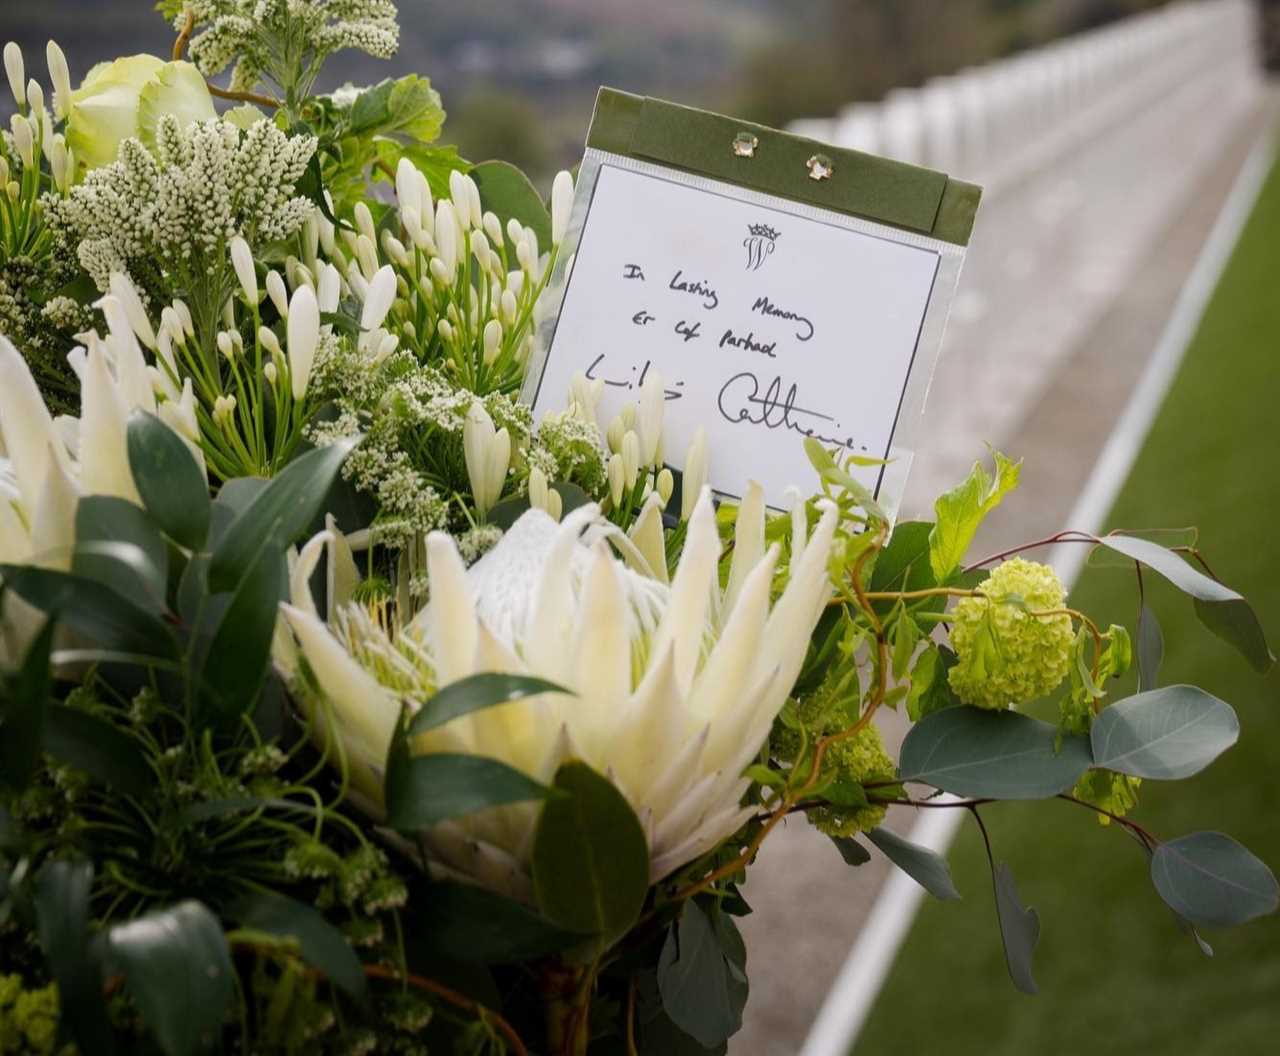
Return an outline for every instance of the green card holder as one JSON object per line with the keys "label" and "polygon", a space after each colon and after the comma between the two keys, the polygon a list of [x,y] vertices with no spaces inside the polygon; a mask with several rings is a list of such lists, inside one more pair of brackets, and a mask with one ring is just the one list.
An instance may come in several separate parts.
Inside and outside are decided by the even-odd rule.
{"label": "green card holder", "polygon": [[[979,186],[950,178],[944,173],[826,144],[818,141],[703,110],[601,87],[587,139],[588,148],[663,165],[915,233],[960,246],[968,245],[982,192]],[[822,178],[813,179],[814,159],[820,159]],[[748,142],[749,154],[735,149],[735,143]]]}

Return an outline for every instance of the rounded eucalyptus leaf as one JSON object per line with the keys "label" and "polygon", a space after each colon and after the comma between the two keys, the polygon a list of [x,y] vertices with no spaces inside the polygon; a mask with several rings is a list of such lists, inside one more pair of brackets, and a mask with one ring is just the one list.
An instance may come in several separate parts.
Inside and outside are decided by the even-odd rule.
{"label": "rounded eucalyptus leaf", "polygon": [[1089,731],[1095,766],[1138,777],[1165,780],[1182,779],[1200,771],[1238,740],[1239,722],[1231,706],[1194,686],[1176,685],[1133,695],[1102,710]]}
{"label": "rounded eucalyptus leaf", "polygon": [[1156,848],[1150,863],[1152,881],[1161,898],[1180,916],[1195,925],[1224,927],[1238,924],[1275,911],[1280,894],[1275,875],[1266,865],[1240,844],[1224,834],[1216,832],[1200,832],[1169,841]]}

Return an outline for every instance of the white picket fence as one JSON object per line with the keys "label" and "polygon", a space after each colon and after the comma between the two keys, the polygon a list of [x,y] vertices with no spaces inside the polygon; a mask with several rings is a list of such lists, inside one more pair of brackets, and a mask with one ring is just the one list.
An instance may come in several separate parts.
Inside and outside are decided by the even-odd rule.
{"label": "white picket fence", "polygon": [[996,188],[1031,171],[1089,135],[1090,131],[1152,104],[1189,78],[1210,69],[1238,68],[1244,77],[1257,65],[1254,10],[1250,0],[1184,0],[1162,8],[950,76],[936,78],[917,88],[893,89],[879,102],[849,104],[833,118],[800,119],[790,124],[791,131],[836,145],[935,168]]}

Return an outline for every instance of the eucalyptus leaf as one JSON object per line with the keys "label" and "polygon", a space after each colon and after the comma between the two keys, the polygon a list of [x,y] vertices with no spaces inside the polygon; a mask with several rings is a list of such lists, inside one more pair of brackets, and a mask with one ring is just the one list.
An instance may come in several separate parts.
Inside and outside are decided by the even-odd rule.
{"label": "eucalyptus leaf", "polygon": [[472,712],[544,693],[570,694],[572,692],[554,683],[535,677],[489,672],[470,676],[446,685],[424,704],[409,723],[408,735],[412,737]]}
{"label": "eucalyptus leaf", "polygon": [[860,866],[871,861],[871,854],[856,840],[851,837],[831,837],[831,841],[834,845],[847,865],[854,867]]}
{"label": "eucalyptus leaf", "polygon": [[154,786],[155,776],[137,742],[111,723],[85,711],[62,704],[56,704],[49,707],[46,723],[44,747],[51,755],[96,780],[109,785],[119,794],[140,797],[147,795]]}
{"label": "eucalyptus leaf", "polygon": [[527,177],[519,168],[505,161],[493,160],[474,165],[468,173],[478,187],[483,208],[493,212],[503,221],[513,218],[523,225],[534,229],[540,251],[551,249],[551,217],[542,198]]}
{"label": "eucalyptus leaf", "polygon": [[1035,994],[1039,992],[1032,973],[1032,957],[1039,937],[1040,927],[1038,915],[1034,909],[1024,907],[1018,894],[1012,873],[1006,863],[993,864],[993,879],[997,911],[1008,970],[1015,986],[1024,993]]}
{"label": "eucalyptus leaf", "polygon": [[1194,925],[1217,927],[1233,926],[1275,911],[1280,893],[1275,876],[1267,866],[1237,842],[1219,832],[1199,832],[1162,843],[1155,849],[1150,865],[1152,881],[1161,898],[1180,916]]}
{"label": "eucalyptus leaf", "polygon": [[112,927],[106,935],[109,961],[124,975],[126,988],[166,1056],[220,1051],[223,1020],[233,993],[233,970],[226,939],[216,916],[200,902],[188,900]]}
{"label": "eucalyptus leaf", "polygon": [[945,858],[930,849],[911,842],[884,828],[875,828],[865,833],[866,837],[899,868],[931,894],[942,900],[959,900],[961,896],[955,886]]}
{"label": "eucalyptus leaf", "polygon": [[398,831],[412,833],[439,823],[491,807],[542,799],[549,794],[548,788],[519,771],[495,759],[463,754],[435,753],[399,760],[386,774],[387,825]]}
{"label": "eucalyptus leaf", "polygon": [[961,796],[1019,799],[1047,798],[1068,791],[1092,763],[1088,736],[1060,733],[1057,727],[1012,711],[996,711],[965,706],[946,708],[925,717],[910,730],[901,747],[899,769],[903,781],[918,781]]}
{"label": "eucalyptus leaf", "polygon": [[631,806],[613,784],[581,761],[565,762],[556,773],[554,788],[562,794],[548,799],[542,810],[535,833],[532,857],[532,870],[538,906],[550,920],[565,929],[599,936],[605,947],[626,933],[639,915],[649,886],[649,853],[644,831]]}
{"label": "eucalyptus leaf", "polygon": [[1196,615],[1210,630],[1239,651],[1257,671],[1265,673],[1275,661],[1255,612],[1242,595],[1196,569],[1176,553],[1146,539],[1121,535],[1106,535],[1097,540],[1100,544],[1148,566],[1193,598]]}
{"label": "eucalyptus leaf", "polygon": [[216,592],[233,590],[249,571],[263,548],[269,546],[282,550],[297,540],[319,515],[330,487],[346,458],[362,437],[356,436],[305,453],[288,465],[256,495],[228,528],[212,554],[208,575],[210,589]]}
{"label": "eucalyptus leaf", "polygon": [[302,958],[354,998],[362,998],[366,990],[366,980],[360,960],[342,932],[314,908],[275,892],[263,891],[253,893],[238,900],[226,909],[225,916],[247,928],[278,936],[294,938],[298,943]]}
{"label": "eucalyptus leaf", "polygon": [[164,539],[143,510],[129,501],[114,496],[91,495],[81,498],[77,506],[75,522],[76,545],[72,555],[71,571],[76,575],[100,582],[145,610],[157,613],[164,612],[167,583],[168,556]]}
{"label": "eucalyptus leaf", "polygon": [[207,481],[183,439],[157,417],[139,410],[130,417],[127,429],[128,456],[134,481],[147,512],[164,533],[176,542],[190,550],[198,550],[206,543],[211,509]]}
{"label": "eucalyptus leaf", "polygon": [[0,565],[0,573],[6,586],[36,608],[51,615],[101,646],[123,652],[174,660],[178,654],[177,643],[165,624],[153,615],[99,582],[57,570],[30,566]]}
{"label": "eucalyptus leaf", "polygon": [[685,902],[679,921],[669,929],[657,966],[657,980],[664,1010],[673,1022],[705,1048],[712,1048],[724,1042],[740,1028],[746,996],[746,978],[741,966],[732,962],[721,945],[721,938],[711,918],[695,900]]}
{"label": "eucalyptus leaf", "polygon": [[47,707],[52,688],[50,658],[55,622],[48,618],[30,645],[19,670],[7,678],[0,674],[0,784],[18,792],[26,788],[40,763],[47,719]]}
{"label": "eucalyptus leaf", "polygon": [[1145,692],[1156,689],[1158,683],[1158,674],[1163,659],[1164,647],[1163,637],[1159,623],[1153,610],[1144,603],[1140,608],[1137,625],[1136,653],[1138,665],[1140,691]]}
{"label": "eucalyptus leaf", "polygon": [[81,1052],[110,1056],[117,1050],[103,995],[103,975],[100,963],[91,955],[89,928],[89,901],[94,871],[91,863],[84,860],[53,859],[46,862],[35,878],[34,901],[37,936],[58,987],[61,1024],[76,1042]]}
{"label": "eucalyptus leaf", "polygon": [[1137,694],[1108,706],[1096,717],[1089,732],[1095,766],[1138,777],[1162,780],[1178,780],[1196,774],[1237,741],[1240,726],[1234,710],[1224,702],[1194,686],[1176,685]]}

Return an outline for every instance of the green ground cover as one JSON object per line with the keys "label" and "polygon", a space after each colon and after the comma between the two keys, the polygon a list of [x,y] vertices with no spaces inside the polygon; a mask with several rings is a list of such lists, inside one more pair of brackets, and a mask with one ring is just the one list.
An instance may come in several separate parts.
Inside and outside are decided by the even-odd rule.
{"label": "green ground cover", "polygon": [[[995,805],[985,810],[997,857],[1011,864],[1024,902],[1040,911],[1042,933],[1034,962],[1041,995],[1026,997],[1012,988],[1003,961],[987,864],[976,827],[966,820],[950,856],[962,903],[925,903],[854,1053],[861,1056],[1156,1053],[1166,1056],[1280,1052],[1280,915],[1207,936],[1217,955],[1208,961],[1178,928],[1149,883],[1144,855],[1117,827],[1103,828],[1086,812],[1064,802]],[[1280,636],[1280,171],[1275,166],[1107,527],[1199,526],[1201,546],[1218,576],[1250,597],[1276,650]],[[1280,668],[1261,677],[1197,623],[1190,600],[1148,575],[1148,595],[1163,627],[1166,649],[1160,684],[1194,682],[1231,703],[1241,716],[1241,741],[1205,772],[1176,784],[1144,783],[1136,818],[1162,838],[1215,828],[1237,838],[1280,872]],[[1082,577],[1071,603],[1100,618],[1134,627],[1136,599],[1133,572],[1091,566]],[[1113,700],[1134,691],[1132,676],[1113,689]]]}

